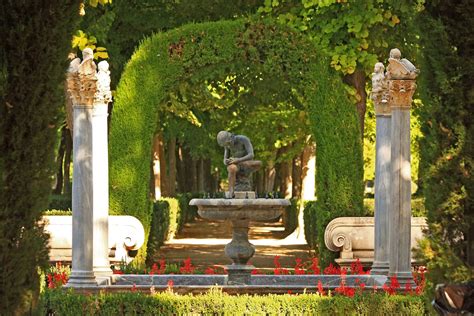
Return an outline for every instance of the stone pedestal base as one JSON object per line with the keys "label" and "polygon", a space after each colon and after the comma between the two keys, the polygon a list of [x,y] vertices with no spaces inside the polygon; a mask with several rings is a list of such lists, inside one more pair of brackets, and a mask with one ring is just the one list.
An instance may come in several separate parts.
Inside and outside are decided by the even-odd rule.
{"label": "stone pedestal base", "polygon": [[232,259],[233,263],[236,265],[245,265],[248,261],[255,253],[255,249],[253,245],[248,241],[249,220],[232,220],[233,237],[231,242],[225,246],[225,252],[228,257]]}
{"label": "stone pedestal base", "polygon": [[234,192],[234,198],[239,199],[255,199],[256,197],[255,192],[253,191],[238,191]]}
{"label": "stone pedestal base", "polygon": [[389,272],[389,262],[387,261],[384,262],[380,261],[375,261],[372,266],[371,270],[371,274],[376,275],[383,275],[387,276]]}
{"label": "stone pedestal base", "polygon": [[68,281],[65,287],[72,287],[74,288],[86,286],[97,286],[97,282],[94,275],[91,271],[79,271],[75,270],[77,271],[72,271],[72,272]]}
{"label": "stone pedestal base", "polygon": [[251,283],[251,273],[255,268],[255,267],[251,265],[245,265],[235,264],[226,266],[228,273],[227,284],[230,285],[250,285]]}
{"label": "stone pedestal base", "polygon": [[416,288],[416,284],[414,281],[412,273],[403,271],[404,272],[399,272],[394,274],[390,273],[389,272],[388,278],[386,282],[387,285],[390,285],[391,279],[392,277],[396,277],[397,280],[400,286],[400,291],[404,291],[407,287],[409,287],[414,290]]}

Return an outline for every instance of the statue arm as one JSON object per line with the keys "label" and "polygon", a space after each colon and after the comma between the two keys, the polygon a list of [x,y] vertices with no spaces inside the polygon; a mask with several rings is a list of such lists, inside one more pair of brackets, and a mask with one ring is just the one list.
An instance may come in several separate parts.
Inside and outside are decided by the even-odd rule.
{"label": "statue arm", "polygon": [[251,160],[254,158],[254,154],[253,147],[250,141],[247,137],[243,137],[241,140],[244,146],[247,153],[248,154],[244,156],[239,158],[234,158],[233,163],[240,163],[246,161]]}
{"label": "statue arm", "polygon": [[229,150],[226,146],[224,149],[224,161],[223,159],[224,165],[228,165],[229,163],[228,164],[229,154]]}

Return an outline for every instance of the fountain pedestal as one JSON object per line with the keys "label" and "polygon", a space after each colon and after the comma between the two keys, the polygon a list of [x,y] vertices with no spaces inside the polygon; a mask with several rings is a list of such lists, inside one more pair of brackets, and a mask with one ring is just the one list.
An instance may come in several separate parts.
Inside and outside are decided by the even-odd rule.
{"label": "fountain pedestal", "polygon": [[190,205],[198,206],[198,214],[205,219],[216,220],[230,220],[232,223],[233,236],[231,242],[225,246],[225,253],[234,263],[227,266],[228,275],[227,284],[232,285],[247,285],[251,284],[251,272],[255,267],[246,263],[251,259],[255,253],[255,249],[248,239],[249,224],[251,220],[258,221],[269,221],[278,218],[282,213],[286,206],[290,205],[290,201],[283,199],[192,199]]}

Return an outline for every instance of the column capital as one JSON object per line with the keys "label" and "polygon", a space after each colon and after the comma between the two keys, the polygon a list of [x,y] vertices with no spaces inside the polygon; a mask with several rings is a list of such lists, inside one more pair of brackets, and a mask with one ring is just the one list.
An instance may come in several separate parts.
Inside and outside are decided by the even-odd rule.
{"label": "column capital", "polygon": [[389,95],[389,103],[392,110],[395,108],[409,109],[411,108],[412,100],[413,95],[416,89],[416,84],[415,80],[405,80],[393,79],[388,81]]}

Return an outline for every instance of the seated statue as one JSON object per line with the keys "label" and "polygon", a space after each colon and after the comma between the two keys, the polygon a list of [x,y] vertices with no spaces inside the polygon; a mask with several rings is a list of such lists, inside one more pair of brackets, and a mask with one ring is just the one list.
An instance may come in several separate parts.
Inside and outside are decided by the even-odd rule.
{"label": "seated statue", "polygon": [[410,61],[405,58],[401,59],[401,53],[399,49],[395,48],[390,51],[389,64],[387,68],[387,79],[400,79],[405,80],[409,79],[414,80],[420,72]]}
{"label": "seated statue", "polygon": [[217,141],[219,145],[225,149],[224,154],[224,163],[227,167],[228,172],[229,192],[229,198],[235,197],[234,196],[235,191],[252,191],[251,173],[258,170],[262,165],[261,161],[253,160],[254,156],[253,147],[248,137],[241,135],[235,135],[226,131],[220,131],[217,136]]}

